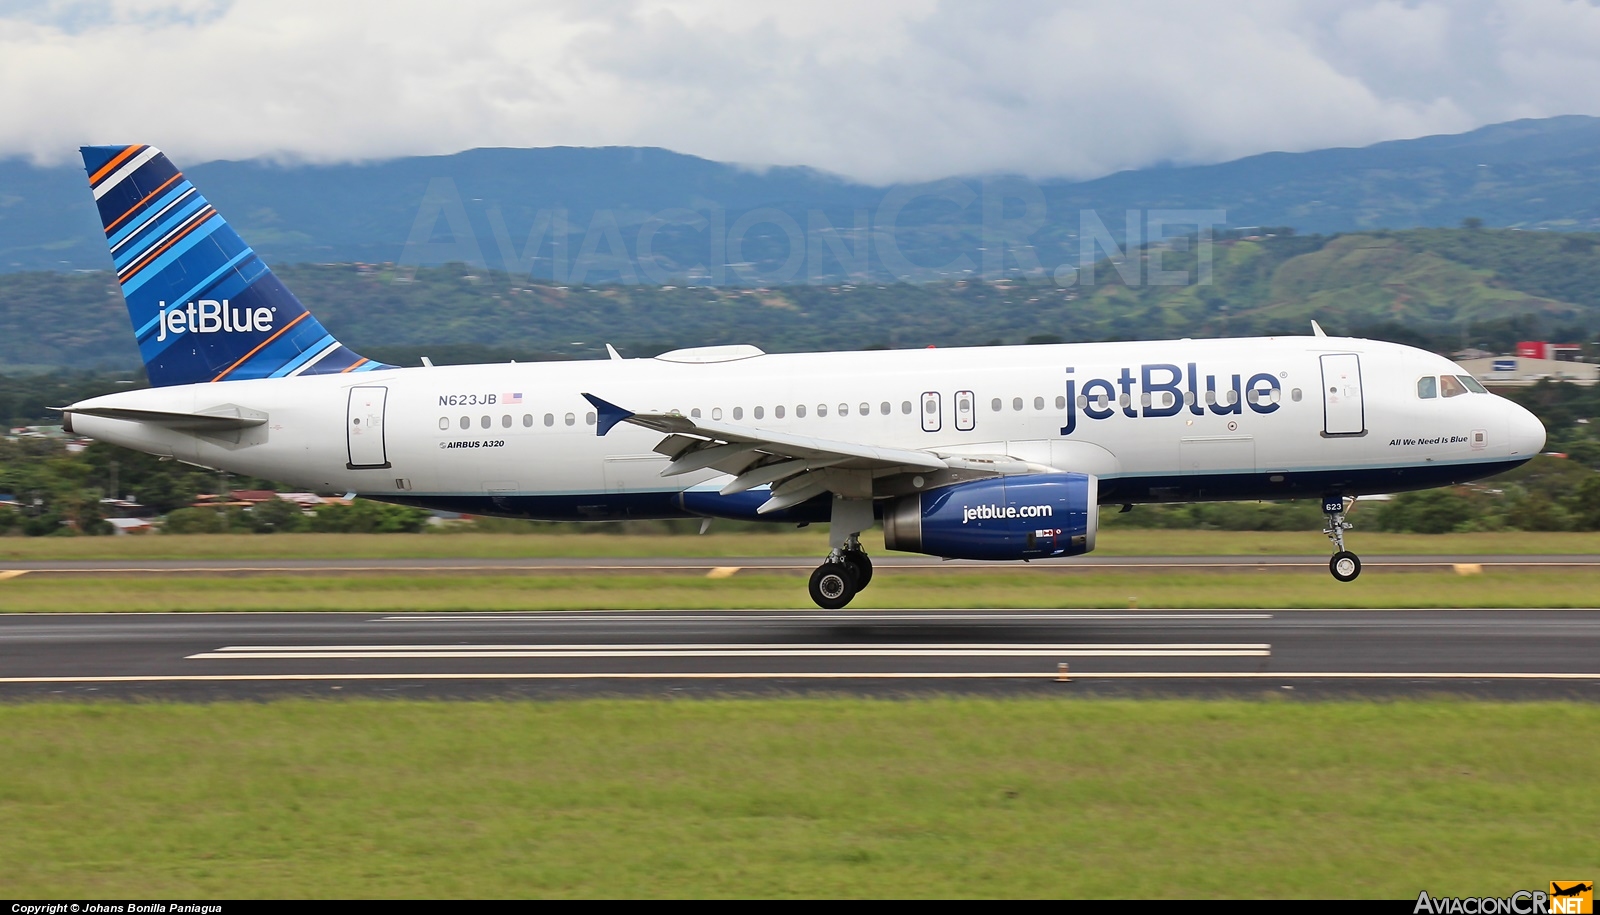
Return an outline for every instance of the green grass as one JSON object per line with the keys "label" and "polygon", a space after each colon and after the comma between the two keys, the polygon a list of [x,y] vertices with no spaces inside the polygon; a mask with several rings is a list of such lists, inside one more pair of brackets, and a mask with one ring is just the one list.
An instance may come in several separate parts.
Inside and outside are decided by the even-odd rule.
{"label": "green grass", "polygon": [[[29,560],[395,558],[674,557],[821,556],[827,552],[825,526],[798,531],[660,536],[580,533],[585,526],[575,525],[572,533],[527,534],[381,535],[333,534],[249,535],[160,535],[125,537],[63,538],[0,537],[0,561]],[[1329,552],[1328,541],[1317,532],[1246,532],[1115,529],[1101,531],[1095,552],[1102,555],[1317,555]],[[1449,555],[1492,554],[1600,554],[1600,533],[1523,532],[1438,535],[1386,534],[1358,530],[1350,535],[1352,547],[1366,557],[1408,554]],[[882,542],[874,535],[864,538],[872,551]]]}
{"label": "green grass", "polygon": [[772,701],[578,701],[561,703],[313,701],[203,705],[50,703],[0,706],[0,894],[14,898],[321,897],[1367,897],[1411,900],[1418,894],[1503,895],[1557,878],[1594,876],[1593,820],[1581,812],[1600,777],[1600,706],[1583,704],[1218,702],[928,699],[900,701],[796,699]]}
{"label": "green grass", "polygon": [[[731,578],[712,581],[697,573],[581,574],[427,574],[131,576],[27,575],[0,581],[0,612],[301,611],[506,611],[582,609],[814,609],[806,596],[804,568],[789,573],[743,572]],[[880,570],[869,589],[853,600],[849,609],[918,608],[1230,608],[1593,607],[1600,599],[1600,570],[1490,570],[1478,575],[1369,569],[1355,583],[1334,585],[1320,566],[1302,571],[1153,572],[1141,569],[1085,572],[1034,565],[996,569]]]}

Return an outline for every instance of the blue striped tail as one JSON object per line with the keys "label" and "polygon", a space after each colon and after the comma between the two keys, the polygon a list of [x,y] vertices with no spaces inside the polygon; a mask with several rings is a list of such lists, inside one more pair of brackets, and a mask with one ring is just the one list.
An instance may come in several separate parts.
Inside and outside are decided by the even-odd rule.
{"label": "blue striped tail", "polygon": [[83,147],[81,151],[116,272],[151,384],[161,386],[254,378],[367,371],[390,366],[365,359],[338,342],[237,235],[198,190],[154,146]]}

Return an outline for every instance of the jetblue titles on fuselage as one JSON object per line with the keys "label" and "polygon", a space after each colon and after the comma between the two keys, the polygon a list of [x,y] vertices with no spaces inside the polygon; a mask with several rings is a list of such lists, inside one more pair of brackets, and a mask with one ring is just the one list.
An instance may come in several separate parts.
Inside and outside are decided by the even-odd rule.
{"label": "jetblue titles on fuselage", "polygon": [[[1132,367],[1122,367],[1115,378],[1091,378],[1080,381],[1072,376],[1076,369],[1066,367],[1066,424],[1060,428],[1060,435],[1069,436],[1077,429],[1079,412],[1092,421],[1108,419],[1119,412],[1130,418],[1176,416],[1186,409],[1193,415],[1205,415],[1207,410],[1218,415],[1240,414],[1246,404],[1256,413],[1269,414],[1279,409],[1281,396],[1280,375],[1258,371],[1241,384],[1242,372],[1229,375],[1205,374],[1203,393],[1197,364],[1192,362],[1181,368],[1177,364],[1159,363],[1139,365],[1136,378]],[[1228,386],[1219,392],[1218,377],[1228,377]]]}

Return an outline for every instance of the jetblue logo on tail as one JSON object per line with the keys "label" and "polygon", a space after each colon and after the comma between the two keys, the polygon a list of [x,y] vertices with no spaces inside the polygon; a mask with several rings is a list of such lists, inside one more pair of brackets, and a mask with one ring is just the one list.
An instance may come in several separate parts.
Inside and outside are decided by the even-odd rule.
{"label": "jetblue logo on tail", "polygon": [[157,342],[163,342],[170,336],[177,336],[192,332],[197,333],[266,332],[274,329],[275,309],[266,307],[246,308],[232,308],[228,299],[220,300],[203,299],[168,309],[165,301],[159,302],[160,316]]}

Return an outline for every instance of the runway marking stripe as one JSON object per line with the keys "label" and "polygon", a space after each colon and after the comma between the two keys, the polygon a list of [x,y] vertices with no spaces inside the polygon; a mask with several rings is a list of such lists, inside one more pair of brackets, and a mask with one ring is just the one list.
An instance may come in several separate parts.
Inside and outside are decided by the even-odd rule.
{"label": "runway marking stripe", "polygon": [[821,611],[754,611],[746,609],[729,609],[710,614],[682,615],[664,613],[625,615],[604,615],[613,611],[556,611],[543,616],[503,615],[417,615],[380,617],[377,622],[580,622],[613,621],[666,622],[720,621],[733,614],[760,614],[751,618],[761,621],[824,621],[873,622],[951,620],[1012,621],[1089,621],[1268,620],[1273,618],[1272,613],[1162,613],[1133,611],[1110,613],[1072,613],[1020,612],[998,613],[974,612],[949,612],[911,609],[895,613],[871,612],[838,614]]}
{"label": "runway marking stripe", "polygon": [[1098,657],[1269,657],[1270,650],[1185,651],[1171,650],[1083,650],[1069,651],[1028,649],[970,650],[845,649],[841,650],[769,650],[648,650],[592,651],[572,650],[552,651],[314,652],[202,653],[186,656],[190,660],[210,660],[369,659],[482,659],[505,658],[554,659],[650,658],[807,658],[830,657],[1062,657],[1075,658]]}
{"label": "runway marking stripe", "polygon": [[[1058,671],[1041,672],[812,672],[778,673],[723,672],[636,673],[544,672],[493,673],[388,673],[129,676],[3,677],[0,684],[212,682],[452,680],[775,680],[791,679],[874,680],[1059,679]],[[1374,680],[1543,680],[1600,682],[1600,673],[1549,673],[1301,672],[1274,673],[1262,672],[1122,672],[1088,673],[1072,672],[1070,680],[1103,679]]]}
{"label": "runway marking stripe", "polygon": [[12,570],[8,571],[0,571],[0,581],[18,577],[27,574],[27,570]]}
{"label": "runway marking stripe", "polygon": [[227,646],[213,650],[217,652],[384,652],[403,653],[429,651],[634,651],[657,650],[952,650],[970,651],[987,650],[1048,650],[1052,651],[1157,649],[1166,650],[1270,650],[1270,643],[634,643],[544,644],[439,644]]}

